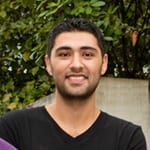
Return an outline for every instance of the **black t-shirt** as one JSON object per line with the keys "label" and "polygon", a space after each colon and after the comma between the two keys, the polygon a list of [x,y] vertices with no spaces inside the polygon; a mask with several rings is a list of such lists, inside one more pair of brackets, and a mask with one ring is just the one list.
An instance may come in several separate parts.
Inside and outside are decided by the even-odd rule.
{"label": "black t-shirt", "polygon": [[20,150],[146,150],[146,145],[144,136],[142,131],[140,127],[138,126],[118,118],[112,116],[102,111],[97,119],[89,129],[80,135],[74,138],[69,135],[58,126],[58,125],[47,112],[44,106],[41,107],[33,108],[21,110],[16,111],[5,114],[4,116],[0,118],[0,137],[12,144]]}

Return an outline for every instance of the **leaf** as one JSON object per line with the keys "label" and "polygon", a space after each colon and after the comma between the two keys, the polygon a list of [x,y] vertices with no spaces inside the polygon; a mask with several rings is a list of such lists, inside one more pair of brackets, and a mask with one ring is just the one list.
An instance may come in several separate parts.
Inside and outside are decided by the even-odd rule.
{"label": "leaf", "polygon": [[50,8],[58,6],[58,3],[51,2],[48,4],[48,8]]}
{"label": "leaf", "polygon": [[30,52],[28,51],[27,51],[23,53],[23,59],[26,63],[28,61],[30,56]]}
{"label": "leaf", "polygon": [[7,91],[14,90],[14,82],[12,78],[9,80],[9,83],[8,81],[5,87]]}
{"label": "leaf", "polygon": [[35,2],[35,0],[22,0],[22,4],[25,8],[28,7],[33,7],[33,6]]}
{"label": "leaf", "polygon": [[51,11],[47,12],[48,13],[44,15],[46,16],[49,16],[56,13],[58,11],[59,7],[57,7]]}
{"label": "leaf", "polygon": [[31,72],[33,76],[36,75],[39,70],[39,69],[38,65],[37,67],[34,67],[31,71]]}
{"label": "leaf", "polygon": [[38,17],[42,17],[46,15],[48,12],[47,10],[38,15]]}
{"label": "leaf", "polygon": [[113,14],[118,10],[119,6],[117,6],[113,9],[112,14]]}
{"label": "leaf", "polygon": [[93,5],[91,6],[96,7],[100,7],[105,5],[105,2],[103,1],[99,1],[91,4]]}
{"label": "leaf", "polygon": [[91,14],[92,12],[92,8],[91,7],[87,7],[86,10],[86,14]]}
{"label": "leaf", "polygon": [[[45,15],[48,16],[49,16],[55,13],[69,1],[67,0],[62,3],[60,3],[60,0],[58,0],[57,5],[58,6],[54,9],[50,11]],[[54,4],[53,3],[53,5],[54,5]]]}
{"label": "leaf", "polygon": [[0,17],[5,18],[7,15],[6,11],[1,11],[0,13]]}
{"label": "leaf", "polygon": [[6,66],[1,66],[1,71],[5,72],[9,70],[8,69]]}
{"label": "leaf", "polygon": [[2,102],[6,102],[9,101],[10,97],[11,99],[12,94],[10,93],[8,93],[4,95],[2,99]]}
{"label": "leaf", "polygon": [[7,107],[7,108],[11,110],[12,110],[16,108],[17,107],[17,103],[15,102],[10,103]]}
{"label": "leaf", "polygon": [[102,21],[104,21],[104,25],[106,29],[109,25],[110,21],[109,22],[109,17],[107,17]]}
{"label": "leaf", "polygon": [[43,4],[47,2],[47,0],[42,0],[41,2],[36,9],[37,11],[41,8]]}
{"label": "leaf", "polygon": [[1,58],[0,57],[0,62],[3,61],[7,60],[10,61],[15,61],[12,57],[6,56]]}
{"label": "leaf", "polygon": [[103,38],[107,41],[113,41],[113,38],[108,36],[106,36]]}
{"label": "leaf", "polygon": [[96,0],[91,0],[91,3],[96,3],[98,1]]}

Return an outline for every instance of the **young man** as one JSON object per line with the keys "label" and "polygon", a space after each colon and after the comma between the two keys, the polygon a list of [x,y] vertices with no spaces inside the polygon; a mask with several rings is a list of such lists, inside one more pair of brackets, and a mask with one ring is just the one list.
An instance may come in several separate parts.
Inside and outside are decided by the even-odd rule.
{"label": "young man", "polygon": [[104,53],[103,36],[97,27],[92,23],[84,19],[70,19],[59,24],[51,31],[48,40],[48,51],[45,57],[45,61],[47,72],[53,77],[56,86],[55,99],[53,103],[42,107],[21,110],[12,112],[7,114],[0,119],[0,137],[13,145],[20,150],[146,150],[146,145],[143,133],[140,127],[138,126],[118,118],[111,116],[97,108],[95,102],[95,90],[99,82],[100,78],[107,70],[108,57],[106,53]]}

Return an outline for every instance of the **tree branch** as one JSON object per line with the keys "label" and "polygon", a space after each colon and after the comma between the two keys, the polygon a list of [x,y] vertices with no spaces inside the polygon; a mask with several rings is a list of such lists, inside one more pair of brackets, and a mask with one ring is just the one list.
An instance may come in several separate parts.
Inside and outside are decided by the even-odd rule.
{"label": "tree branch", "polygon": [[148,3],[145,16],[143,21],[141,29],[142,28],[143,29],[148,17],[147,18],[149,8],[150,6],[150,0],[148,2]]}
{"label": "tree branch", "polygon": [[[125,30],[127,29],[123,28],[122,30],[123,34],[121,38],[122,42],[122,51],[123,61],[123,65],[124,71],[123,71],[125,76],[128,76],[129,74],[128,66],[127,59],[127,44],[125,36]],[[125,21],[126,15],[125,8],[123,0],[120,0],[120,10],[123,24]]]}
{"label": "tree branch", "polygon": [[122,9],[120,9],[122,20],[124,23],[125,17],[125,9],[123,0],[120,0],[120,8]]}
{"label": "tree branch", "polygon": [[135,0],[131,0],[130,3],[127,8],[125,12],[127,14],[134,1]]}

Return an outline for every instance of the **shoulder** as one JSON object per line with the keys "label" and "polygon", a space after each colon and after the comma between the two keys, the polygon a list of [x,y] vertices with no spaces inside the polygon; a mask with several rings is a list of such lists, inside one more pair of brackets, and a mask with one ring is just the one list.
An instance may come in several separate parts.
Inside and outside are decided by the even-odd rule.
{"label": "shoulder", "polygon": [[19,110],[12,111],[5,114],[1,117],[0,118],[0,125],[5,124],[5,123],[8,124],[21,124],[26,121],[30,119],[36,118],[36,116],[39,116],[44,109],[44,107],[38,107],[36,108],[26,108]]}
{"label": "shoulder", "polygon": [[30,108],[19,110],[12,111],[7,113],[1,117],[0,118],[0,137],[4,139],[10,143],[16,146],[17,146],[20,141],[20,137],[23,137],[24,133],[28,134],[31,127],[38,119],[38,118],[42,118],[39,116],[44,116],[43,113],[44,107],[39,107],[37,108]]}
{"label": "shoulder", "polygon": [[131,129],[135,129],[140,127],[140,126],[135,124],[131,122],[120,118],[109,114],[104,112],[102,112],[103,119],[106,127],[109,126],[120,129],[124,128],[128,128],[130,130]]}
{"label": "shoulder", "polygon": [[145,137],[142,130],[141,126],[138,125],[128,121],[111,115],[104,112],[103,111],[104,125],[111,133],[116,135],[117,141],[119,142],[119,146],[120,146],[122,150],[124,145],[128,146],[127,145],[131,148],[134,147],[138,149],[139,147],[143,147],[143,150],[146,150],[146,144]]}
{"label": "shoulder", "polygon": [[104,112],[102,112],[103,118],[104,118],[103,120],[105,128],[107,128],[114,131],[115,132],[117,132],[115,133],[119,135],[117,136],[132,136],[136,133],[140,131],[141,131],[141,126],[138,125],[133,123],[133,122],[128,121],[115,116],[109,114]]}

